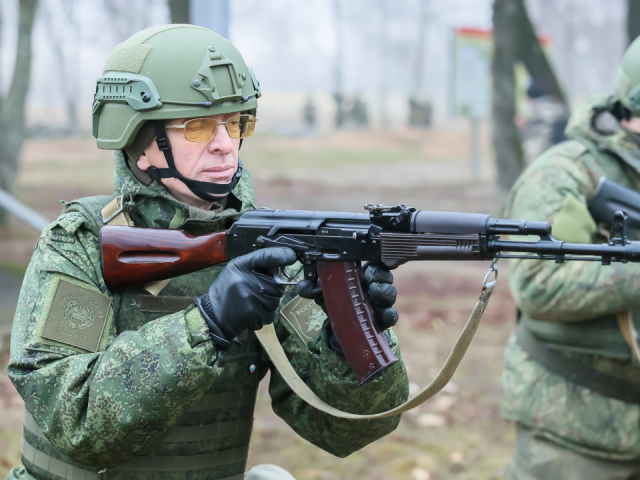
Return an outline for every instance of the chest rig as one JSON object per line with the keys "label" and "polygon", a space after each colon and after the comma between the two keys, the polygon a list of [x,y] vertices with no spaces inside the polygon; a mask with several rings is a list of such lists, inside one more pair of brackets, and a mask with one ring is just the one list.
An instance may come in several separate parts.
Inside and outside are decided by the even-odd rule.
{"label": "chest rig", "polygon": [[[589,389],[609,398],[613,398],[629,403],[640,403],[640,387],[601,371],[591,366],[595,357],[632,364],[637,368],[640,364],[640,349],[638,345],[637,332],[640,328],[640,311],[624,311],[578,322],[553,322],[534,319],[519,311],[516,332],[520,346],[526,351],[529,357],[542,365],[549,371],[566,379],[575,384]],[[601,175],[606,176],[628,188],[638,191],[638,171],[623,155],[605,141],[596,142],[576,134],[569,134],[570,142],[566,142],[557,147],[556,154],[572,159],[588,151],[596,163]],[[590,240],[595,243],[608,240],[608,233],[601,230]],[[639,238],[640,232],[630,230],[630,237],[635,240]]]}
{"label": "chest rig", "polygon": [[[268,368],[261,356],[259,344],[252,331],[241,336],[242,344],[219,354],[216,364],[224,368],[213,385],[189,410],[163,439],[149,446],[142,455],[132,458],[113,468],[95,469],[78,464],[56,450],[36,424],[30,414],[26,413],[24,422],[23,461],[39,479],[98,480],[122,480],[134,478],[157,479],[181,479],[204,478],[214,480],[243,480],[246,467],[258,384]],[[207,269],[157,284],[115,292],[113,299],[114,318],[118,335],[128,331],[136,331],[149,322],[187,308],[197,296],[204,294],[225,265],[218,265]],[[124,213],[120,205],[121,198],[102,196],[78,200],[72,207],[92,216],[98,229],[106,223],[131,221]],[[102,216],[109,205],[115,214]]]}

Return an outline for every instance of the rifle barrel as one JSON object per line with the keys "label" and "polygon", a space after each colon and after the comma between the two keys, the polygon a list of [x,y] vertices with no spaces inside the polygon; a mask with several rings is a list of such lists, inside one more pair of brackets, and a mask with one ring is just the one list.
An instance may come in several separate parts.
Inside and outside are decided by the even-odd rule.
{"label": "rifle barrel", "polygon": [[516,241],[506,240],[495,240],[490,243],[489,249],[492,254],[501,254],[505,252],[531,253],[543,256],[548,256],[564,257],[568,255],[589,256],[601,257],[604,261],[623,261],[640,262],[640,243],[636,242],[631,242],[624,244],[612,244],[604,243],[599,245],[570,243],[554,240],[543,239],[537,242]]}

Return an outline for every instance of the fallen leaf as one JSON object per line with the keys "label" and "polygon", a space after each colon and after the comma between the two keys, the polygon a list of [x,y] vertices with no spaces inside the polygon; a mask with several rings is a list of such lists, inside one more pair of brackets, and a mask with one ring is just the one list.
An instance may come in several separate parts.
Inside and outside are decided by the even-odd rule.
{"label": "fallen leaf", "polygon": [[459,390],[459,386],[453,382],[450,382],[445,385],[441,391],[443,393],[453,395],[457,394]]}
{"label": "fallen leaf", "polygon": [[449,411],[451,407],[455,404],[456,400],[453,396],[449,395],[445,395],[441,394],[435,398],[431,405],[430,404],[430,409],[438,413],[443,413]]}
{"label": "fallen leaf", "polygon": [[417,420],[417,424],[422,427],[441,427],[446,424],[446,420],[444,416],[436,414],[429,413],[425,413],[420,415]]}
{"label": "fallen leaf", "polygon": [[420,468],[416,468],[411,471],[411,475],[413,480],[430,480],[431,476],[430,474],[427,470]]}
{"label": "fallen leaf", "polygon": [[450,454],[449,459],[453,464],[462,464],[464,461],[464,454],[459,451],[455,451]]}
{"label": "fallen leaf", "polygon": [[409,382],[409,395],[412,396],[416,395],[420,390],[421,389],[419,384],[413,382]]}

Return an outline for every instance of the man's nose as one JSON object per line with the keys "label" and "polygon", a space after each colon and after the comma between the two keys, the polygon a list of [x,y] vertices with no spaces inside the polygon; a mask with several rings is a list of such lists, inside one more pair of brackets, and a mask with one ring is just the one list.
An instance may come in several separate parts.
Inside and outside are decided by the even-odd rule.
{"label": "man's nose", "polygon": [[222,124],[217,126],[216,132],[214,136],[208,145],[208,149],[212,154],[217,152],[221,154],[226,155],[233,151],[233,143],[231,138],[228,133],[226,124]]}

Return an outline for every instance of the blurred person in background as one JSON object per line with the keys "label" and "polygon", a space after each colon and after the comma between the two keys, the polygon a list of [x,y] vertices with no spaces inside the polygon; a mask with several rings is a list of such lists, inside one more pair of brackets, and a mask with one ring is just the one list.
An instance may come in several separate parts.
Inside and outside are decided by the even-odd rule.
{"label": "blurred person in background", "polygon": [[307,129],[307,130],[311,131],[315,130],[317,121],[317,110],[312,96],[308,96],[306,101],[303,107],[303,115],[304,123]]}
{"label": "blurred person in background", "polygon": [[[188,25],[167,25],[141,31],[113,49],[98,84],[93,106],[94,135],[100,148],[115,150],[115,194],[79,199],[66,204],[62,215],[44,230],[26,273],[14,322],[8,374],[26,404],[21,457],[24,465],[12,469],[8,479],[144,479],[290,480],[294,477],[279,466],[258,465],[245,474],[258,383],[271,370],[269,390],[274,411],[307,441],[341,458],[396,429],[400,417],[363,421],[337,419],[314,409],[292,392],[270,362],[253,331],[273,322],[280,342],[297,372],[320,397],[339,409],[365,414],[390,409],[407,399],[408,383],[402,361],[361,387],[344,358],[320,302],[299,298],[291,288],[285,289],[270,276],[271,269],[294,264],[296,254],[288,248],[266,248],[221,265],[165,281],[116,292],[108,291],[101,271],[99,232],[103,225],[134,225],[138,227],[182,229],[195,235],[225,230],[242,213],[256,206],[251,178],[238,157],[241,142],[253,133],[260,87],[255,75],[232,44],[210,30]],[[391,307],[396,295],[391,273],[380,266],[364,269],[370,297],[394,353],[399,356],[397,340],[391,328],[399,316]],[[286,312],[302,301],[303,308],[291,313],[298,322],[289,321]],[[296,263],[288,272],[294,276],[302,267]]]}
{"label": "blurred person in background", "polygon": [[565,140],[564,132],[568,119],[568,113],[562,103],[553,96],[546,94],[541,84],[533,80],[527,90],[526,94],[530,111],[526,118],[522,118],[519,122],[521,127],[523,148],[526,165],[530,164],[551,147]]}
{"label": "blurred person in background", "polygon": [[349,114],[350,117],[356,127],[361,128],[366,128],[369,124],[368,107],[366,103],[359,94],[354,96]]}
{"label": "blurred person in background", "polygon": [[[640,359],[633,354],[617,323],[617,316],[640,310],[640,264],[620,264],[604,267],[596,262],[573,262],[559,263],[511,260],[510,287],[519,310],[516,332],[511,337],[506,351],[501,412],[503,417],[516,423],[516,450],[503,472],[503,479],[624,480],[640,479]],[[609,232],[595,222],[588,210],[588,202],[594,197],[600,178],[604,176],[640,193],[640,40],[636,40],[628,48],[619,67],[615,95],[595,99],[574,111],[566,130],[568,140],[548,150],[530,165],[514,186],[507,201],[506,214],[508,218],[551,222],[554,237],[568,242],[599,243],[608,241]]]}

